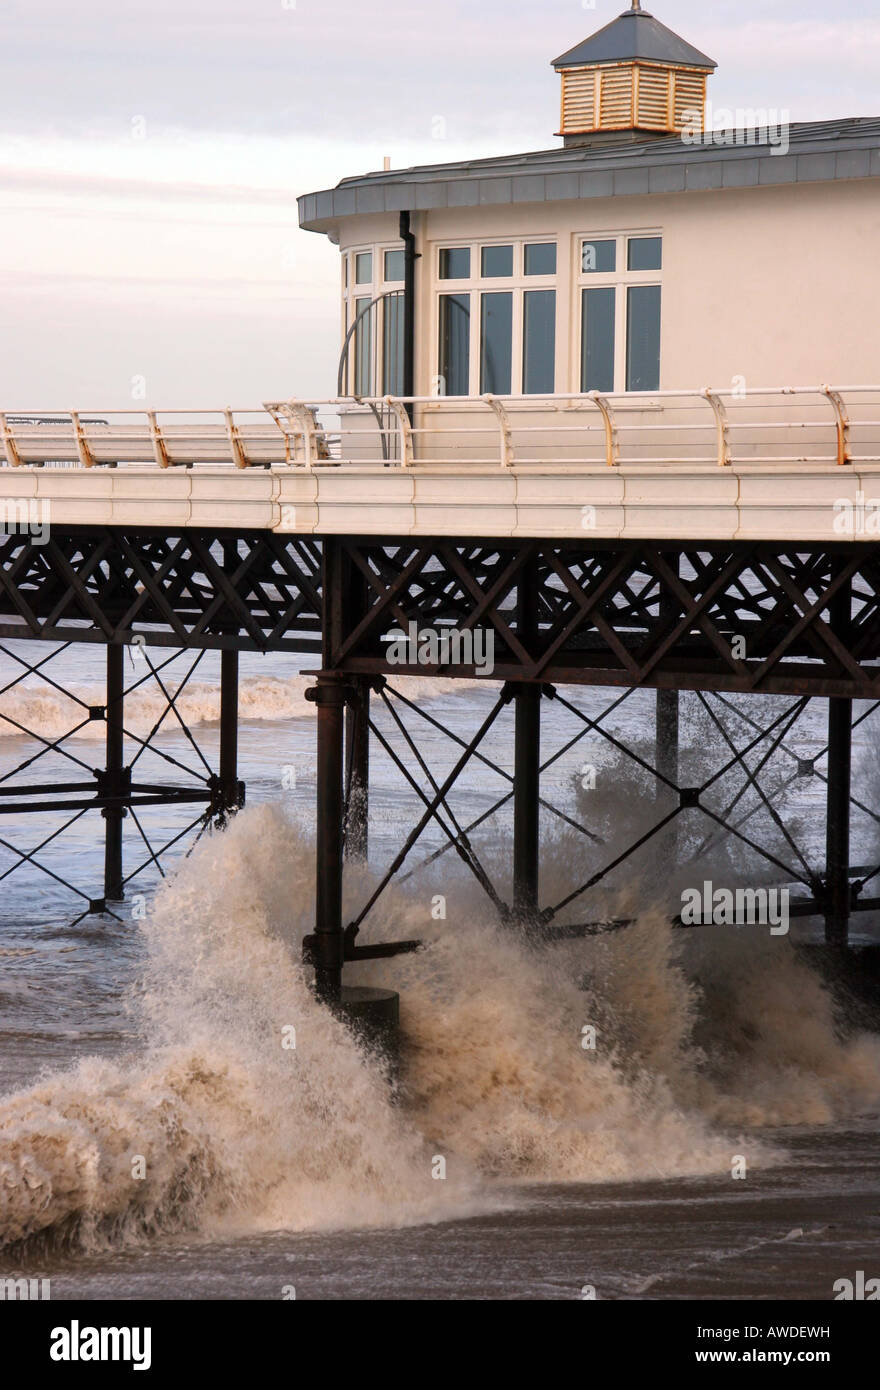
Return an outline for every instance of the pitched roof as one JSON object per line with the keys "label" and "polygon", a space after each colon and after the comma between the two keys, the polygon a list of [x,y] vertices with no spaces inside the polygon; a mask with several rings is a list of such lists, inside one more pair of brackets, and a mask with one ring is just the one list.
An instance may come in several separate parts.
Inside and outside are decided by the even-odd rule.
{"label": "pitched roof", "polygon": [[715,61],[692,46],[644,10],[627,10],[583,42],[554,60],[552,66],[560,68],[634,59],[678,65],[713,69],[718,66]]}

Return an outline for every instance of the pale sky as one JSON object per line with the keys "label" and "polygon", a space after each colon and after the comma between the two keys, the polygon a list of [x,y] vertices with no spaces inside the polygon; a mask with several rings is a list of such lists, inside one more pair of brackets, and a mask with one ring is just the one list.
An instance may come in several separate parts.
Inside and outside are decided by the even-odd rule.
{"label": "pale sky", "polygon": [[[295,197],[392,161],[392,167],[555,147],[559,83],[549,61],[621,13],[627,0],[485,0],[467,3],[408,0],[5,0],[0,20],[0,313],[2,317],[2,408],[9,410],[113,409],[131,405],[132,379],[143,377],[149,406],[249,406],[284,395],[332,396],[338,347],[338,253],[325,238],[298,231]],[[651,0],[650,12],[719,63],[708,89],[714,107],[784,109],[796,121],[880,114],[880,12],[863,0],[767,0],[749,5],[733,0]]]}

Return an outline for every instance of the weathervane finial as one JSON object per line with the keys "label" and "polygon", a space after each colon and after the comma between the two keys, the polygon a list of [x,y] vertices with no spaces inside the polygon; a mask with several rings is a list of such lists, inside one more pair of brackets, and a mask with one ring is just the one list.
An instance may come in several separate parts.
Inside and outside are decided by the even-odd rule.
{"label": "weathervane finial", "polygon": [[631,10],[635,12],[641,12],[641,7],[640,0],[631,0]]}

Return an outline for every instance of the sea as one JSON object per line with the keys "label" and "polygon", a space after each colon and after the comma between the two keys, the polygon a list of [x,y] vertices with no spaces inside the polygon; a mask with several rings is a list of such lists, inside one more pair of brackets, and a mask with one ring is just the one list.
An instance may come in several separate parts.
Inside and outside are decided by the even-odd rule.
{"label": "sea", "polygon": [[[315,728],[307,657],[242,655],[238,751],[248,803],[224,830],[204,825],[201,804],[144,807],[124,821],[125,901],[96,916],[88,908],[102,893],[104,823],[97,811],[8,813],[10,787],[89,782],[103,762],[104,649],[5,642],[0,657],[0,1275],[51,1278],[52,1299],[397,1300],[832,1300],[836,1280],[880,1273],[880,1033],[864,1001],[826,982],[819,920],[793,918],[785,932],[765,924],[674,927],[686,889],[785,886],[823,864],[826,703],[813,700],[770,755],[759,733],[795,706],[781,697],[681,698],[682,783],[711,783],[704,796],[735,832],[690,809],[631,856],[623,854],[669,809],[644,765],[652,760],[654,694],[569,688],[543,706],[541,903],[554,905],[616,859],[617,866],[558,915],[590,930],[546,941],[502,921],[487,892],[432,822],[363,923],[360,943],[420,939],[418,952],[346,967],[347,980],[400,993],[399,1072],[314,998],[301,958],[302,937],[313,929]],[[141,783],[202,787],[219,746],[219,657],[144,646],[126,654],[126,760]],[[498,697],[498,682],[399,677],[373,705],[376,725],[423,786],[426,781],[393,715],[399,715],[435,778],[448,773]],[[502,899],[510,901],[512,711],[504,711],[448,799],[483,868]],[[419,818],[423,804],[377,739],[372,742],[369,860],[346,868],[346,921],[357,915]],[[855,706],[853,855],[868,876],[880,861],[877,716]],[[875,915],[853,918],[853,941],[866,946],[880,939]],[[758,771],[763,800],[732,755],[752,744],[745,765]]]}

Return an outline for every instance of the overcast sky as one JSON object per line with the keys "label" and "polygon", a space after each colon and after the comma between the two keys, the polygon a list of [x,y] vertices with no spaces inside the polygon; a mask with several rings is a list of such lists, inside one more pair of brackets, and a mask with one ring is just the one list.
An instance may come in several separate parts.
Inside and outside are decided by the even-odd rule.
{"label": "overcast sky", "polygon": [[[297,230],[296,194],[330,186],[345,176],[381,167],[386,154],[394,166],[553,147],[558,118],[558,79],[549,61],[621,13],[626,0],[480,0],[357,0],[4,0],[0,21],[0,185],[2,357],[1,409],[106,409],[130,405],[132,378],[145,378],[148,405],[244,406],[281,395],[332,395],[338,346],[338,252],[324,239]],[[876,4],[821,0],[652,0],[650,12],[719,62],[708,91],[715,106],[786,108],[796,120],[879,114],[880,20]]]}

